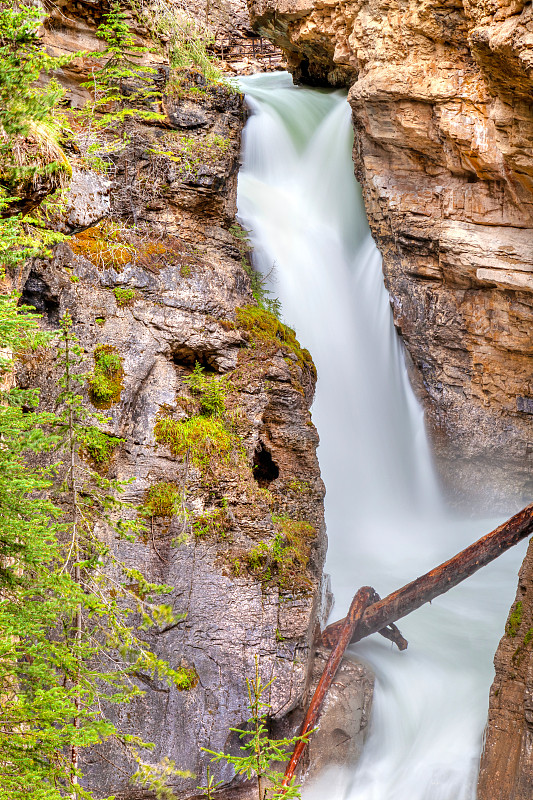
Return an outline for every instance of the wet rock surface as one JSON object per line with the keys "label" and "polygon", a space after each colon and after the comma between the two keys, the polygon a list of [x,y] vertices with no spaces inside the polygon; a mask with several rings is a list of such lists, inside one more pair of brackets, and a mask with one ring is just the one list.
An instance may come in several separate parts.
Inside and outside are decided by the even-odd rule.
{"label": "wet rock surface", "polygon": [[[368,730],[373,694],[373,678],[368,668],[360,663],[345,656],[323,704],[319,722],[318,729],[311,739],[306,757],[308,765],[305,777],[306,783],[312,783],[329,766],[333,765],[343,768],[350,768],[359,760]],[[309,697],[314,692],[329,656],[329,651],[319,648],[316,652]]]}

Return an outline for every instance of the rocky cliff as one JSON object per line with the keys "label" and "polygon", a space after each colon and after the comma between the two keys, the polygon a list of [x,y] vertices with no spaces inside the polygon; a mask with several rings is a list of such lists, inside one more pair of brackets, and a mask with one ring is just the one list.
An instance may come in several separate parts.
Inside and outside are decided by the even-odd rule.
{"label": "rocky cliff", "polygon": [[362,185],[371,229],[383,255],[385,279],[390,293],[395,322],[410,355],[412,379],[427,410],[427,417],[444,477],[453,491],[476,496],[484,507],[518,502],[531,494],[533,387],[532,383],[533,197],[533,117],[531,108],[533,11],[530,3],[430,0],[424,2],[368,0],[341,2],[326,0],[249,0],[254,27],[284,49],[296,78],[317,84],[348,87],[355,131],[354,160],[356,173]]}
{"label": "rocky cliff", "polygon": [[508,618],[504,635],[500,643],[495,659],[496,676],[490,692],[489,718],[484,749],[481,761],[478,789],[478,800],[528,800],[533,794],[533,662],[532,652],[533,632],[533,545],[531,542],[519,575],[519,583],[516,599]]}
{"label": "rocky cliff", "polygon": [[[172,72],[165,44],[133,10],[128,15],[136,43],[149,48],[142,58],[154,71],[154,100],[147,105],[160,119],[130,119],[122,147],[97,124],[98,114],[79,116],[73,111],[93,102],[94,93],[82,85],[91,77],[95,54],[105,46],[95,32],[109,6],[104,2],[62,0],[53,7],[42,35],[49,51],[57,56],[85,51],[59,71],[70,129],[63,145],[73,171],[70,186],[53,224],[67,236],[49,259],[34,259],[9,278],[23,300],[41,312],[43,326],[55,331],[63,314],[68,311],[83,352],[84,404],[104,413],[97,446],[89,443],[82,456],[104,476],[126,482],[126,498],[146,521],[146,531],[135,543],[116,540],[102,520],[95,531],[127,565],[141,570],[149,580],[173,587],[167,599],[176,614],[176,621],[145,634],[153,651],[184,676],[183,685],[170,687],[148,675],[138,675],[144,695],[122,710],[107,709],[120,729],[156,745],[148,760],[154,763],[170,759],[186,775],[173,778],[172,787],[182,798],[195,796],[211,759],[201,748],[218,751],[239,748],[232,726],[240,726],[248,717],[246,679],[253,675],[257,658],[263,680],[275,679],[270,690],[272,724],[294,733],[300,705],[313,677],[314,640],[331,601],[322,573],[326,544],[323,511],[324,490],[316,456],[318,437],[309,413],[316,377],[311,357],[292,332],[252,296],[250,257],[246,237],[235,221],[241,131],[248,116],[240,93],[191,69]],[[153,796],[129,781],[136,767],[119,743],[94,748],[82,766],[86,782],[101,795],[130,800]],[[55,408],[59,370],[54,350],[30,354],[20,362],[18,386],[39,386],[42,407]],[[372,691],[370,673],[361,667],[346,669],[340,680],[354,685],[362,716],[355,732],[359,748]],[[232,784],[233,768],[217,764],[211,774],[225,785]],[[213,3],[210,14],[223,21],[234,12],[230,6]],[[30,205],[40,202],[32,188],[26,199]]]}

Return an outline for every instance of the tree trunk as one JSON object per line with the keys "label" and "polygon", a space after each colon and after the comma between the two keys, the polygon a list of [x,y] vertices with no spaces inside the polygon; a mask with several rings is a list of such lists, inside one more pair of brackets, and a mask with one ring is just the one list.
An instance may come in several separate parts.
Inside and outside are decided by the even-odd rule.
{"label": "tree trunk", "polygon": [[[391,625],[398,620],[455,586],[529,535],[533,533],[533,504],[530,504],[506,522],[449,560],[381,600],[374,603],[366,609],[360,623],[352,634],[351,643],[356,642]],[[327,647],[334,647],[342,632],[345,620],[344,619],[327,626],[322,635],[322,644]]]}

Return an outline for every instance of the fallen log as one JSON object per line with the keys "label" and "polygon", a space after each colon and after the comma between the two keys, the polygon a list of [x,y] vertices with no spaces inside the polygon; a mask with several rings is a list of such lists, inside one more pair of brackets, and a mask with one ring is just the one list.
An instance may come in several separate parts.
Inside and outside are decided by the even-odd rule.
{"label": "fallen log", "polygon": [[[352,602],[347,616],[343,619],[336,644],[329,657],[308,709],[299,736],[304,737],[312,731],[315,726],[319,716],[322,703],[327,692],[340,666],[345,651],[351,640],[353,634],[357,629],[366,608],[378,597],[373,588],[366,586],[359,589]],[[307,744],[307,738],[297,742],[283,778],[282,786],[287,787],[292,779],[298,764]]]}
{"label": "fallen log", "polygon": [[[449,560],[391,594],[369,606],[365,611],[360,622],[352,634],[351,644],[377,632],[382,632],[398,620],[457,585],[529,535],[533,533],[533,504],[530,504],[507,521]],[[322,635],[322,644],[327,647],[334,647],[344,629],[345,618],[326,627]]]}

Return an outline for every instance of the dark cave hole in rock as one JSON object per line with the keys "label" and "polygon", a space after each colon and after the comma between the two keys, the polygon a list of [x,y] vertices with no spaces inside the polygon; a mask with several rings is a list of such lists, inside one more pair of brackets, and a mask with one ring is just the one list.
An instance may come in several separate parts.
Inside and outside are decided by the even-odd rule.
{"label": "dark cave hole in rock", "polygon": [[260,487],[265,488],[274,480],[279,477],[279,469],[277,465],[274,461],[270,452],[260,443],[256,449],[254,454],[253,469],[253,475]]}
{"label": "dark cave hole in rock", "polygon": [[184,368],[189,371],[193,370],[197,362],[203,367],[206,372],[219,372],[213,352],[198,351],[184,345],[174,349],[172,353],[172,360],[178,366]]}
{"label": "dark cave hole in rock", "polygon": [[38,314],[42,314],[44,320],[52,327],[59,328],[59,312],[60,306],[58,297],[52,293],[50,286],[35,272],[31,271],[23,288],[19,302],[19,305],[24,305],[33,306]]}

